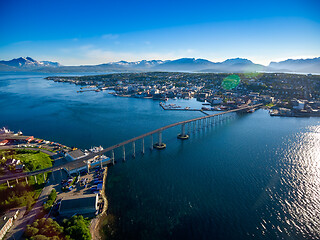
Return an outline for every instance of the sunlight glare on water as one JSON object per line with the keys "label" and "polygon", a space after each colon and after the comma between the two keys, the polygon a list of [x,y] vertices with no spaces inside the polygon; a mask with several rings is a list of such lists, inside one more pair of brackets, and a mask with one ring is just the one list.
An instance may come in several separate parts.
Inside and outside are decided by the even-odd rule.
{"label": "sunlight glare on water", "polygon": [[280,180],[279,186],[274,186],[267,189],[270,199],[280,207],[277,209],[269,209],[270,217],[276,221],[268,221],[262,219],[260,228],[262,232],[274,232],[279,238],[298,235],[308,239],[320,239],[320,126],[309,126],[307,130],[299,133],[294,136],[295,141],[288,140],[287,144],[288,148],[284,153],[283,159],[279,162],[279,171],[278,173]]}

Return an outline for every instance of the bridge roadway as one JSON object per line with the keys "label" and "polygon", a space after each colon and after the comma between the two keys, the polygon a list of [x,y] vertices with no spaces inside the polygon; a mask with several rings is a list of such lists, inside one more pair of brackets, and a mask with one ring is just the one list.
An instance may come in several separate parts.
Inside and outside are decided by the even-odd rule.
{"label": "bridge roadway", "polygon": [[65,168],[71,169],[77,167],[84,166],[87,160],[94,158],[96,156],[101,155],[114,150],[118,148],[137,141],[138,140],[143,139],[149,136],[151,136],[157,133],[160,133],[165,130],[176,126],[183,125],[193,122],[222,115],[240,111],[248,109],[256,108],[261,106],[264,104],[258,104],[254,105],[247,105],[243,107],[231,110],[218,113],[197,118],[192,119],[171,124],[157,129],[139,136],[120,143],[107,148],[99,152],[89,154],[77,160],[48,168],[31,172],[26,172],[8,175],[0,177],[0,184],[4,183],[7,181],[23,178],[30,176],[41,174],[47,172],[51,172],[59,170]]}

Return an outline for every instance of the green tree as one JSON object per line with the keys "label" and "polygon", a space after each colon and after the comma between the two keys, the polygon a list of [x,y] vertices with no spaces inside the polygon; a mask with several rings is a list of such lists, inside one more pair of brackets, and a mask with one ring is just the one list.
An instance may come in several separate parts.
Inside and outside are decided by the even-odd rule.
{"label": "green tree", "polygon": [[64,221],[65,233],[71,237],[72,239],[83,240],[90,240],[91,238],[91,236],[90,231],[88,226],[89,224],[89,220],[83,218],[83,216],[79,215],[81,216],[74,216],[68,220]]}
{"label": "green tree", "polygon": [[42,218],[37,220],[30,225],[28,225],[26,231],[25,230],[25,235],[27,238],[40,240],[45,239],[64,239],[63,232],[63,227],[62,227],[55,221],[50,218],[46,219],[47,218]]}

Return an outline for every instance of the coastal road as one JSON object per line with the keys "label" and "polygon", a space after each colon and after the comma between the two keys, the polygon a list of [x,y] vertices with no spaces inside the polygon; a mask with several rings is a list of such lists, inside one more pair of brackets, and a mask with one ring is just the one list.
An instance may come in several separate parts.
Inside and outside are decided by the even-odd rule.
{"label": "coastal road", "polygon": [[[66,174],[63,174],[63,175],[56,171],[51,174],[37,201],[36,202],[33,206],[30,212],[29,212],[25,215],[22,214],[26,211],[22,211],[21,215],[19,212],[19,216],[15,221],[14,219],[13,225],[8,232],[5,237],[6,240],[15,240],[22,239],[24,233],[28,224],[32,224],[36,219],[37,215],[40,213],[43,208],[43,204],[47,201],[48,196],[52,190],[52,189],[60,186],[60,183],[62,179],[61,177],[65,177]],[[54,173],[54,178],[53,176]]]}

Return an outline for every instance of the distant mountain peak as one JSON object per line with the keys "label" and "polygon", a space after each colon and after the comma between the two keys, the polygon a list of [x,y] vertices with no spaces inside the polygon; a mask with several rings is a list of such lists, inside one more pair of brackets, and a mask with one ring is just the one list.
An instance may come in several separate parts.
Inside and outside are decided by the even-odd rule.
{"label": "distant mountain peak", "polygon": [[247,59],[238,57],[236,58],[228,59],[222,62],[212,62],[208,60],[199,58],[183,58],[172,60],[148,60],[132,61],[132,62],[123,60],[116,62],[112,62],[96,65],[68,66],[61,66],[58,62],[44,61],[38,61],[28,56],[26,57],[21,57],[6,61],[0,61],[0,71],[29,71],[52,72],[90,72],[95,71],[97,72],[116,71],[120,72],[125,71],[162,71],[213,72],[234,72],[232,73],[263,71],[286,72],[315,73],[320,73],[320,57],[305,59],[289,59],[279,62],[271,62],[268,67],[258,64],[256,64]]}
{"label": "distant mountain peak", "polygon": [[35,69],[41,67],[57,67],[61,66],[60,64],[56,62],[44,61],[37,61],[30,57],[20,57],[7,61],[0,61],[0,65],[1,64],[12,67],[21,68]]}
{"label": "distant mountain peak", "polygon": [[277,70],[275,71],[292,71],[296,72],[313,73],[319,73],[320,71],[320,57],[315,57],[317,58],[299,59],[288,59],[283,61],[277,62],[270,62],[270,63],[268,67],[271,71]]}
{"label": "distant mountain peak", "polygon": [[38,62],[30,57],[27,57],[24,59],[28,60],[32,62]]}
{"label": "distant mountain peak", "polygon": [[228,64],[252,64],[254,63],[250,60],[243,58],[241,58],[237,57],[239,58],[234,58],[225,60],[223,63]]}

